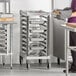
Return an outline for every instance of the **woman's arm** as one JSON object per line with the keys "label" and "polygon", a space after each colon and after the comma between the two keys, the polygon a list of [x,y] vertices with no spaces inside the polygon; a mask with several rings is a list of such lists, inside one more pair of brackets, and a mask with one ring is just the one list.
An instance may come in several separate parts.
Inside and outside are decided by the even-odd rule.
{"label": "woman's arm", "polygon": [[76,12],[72,12],[71,17],[76,17]]}

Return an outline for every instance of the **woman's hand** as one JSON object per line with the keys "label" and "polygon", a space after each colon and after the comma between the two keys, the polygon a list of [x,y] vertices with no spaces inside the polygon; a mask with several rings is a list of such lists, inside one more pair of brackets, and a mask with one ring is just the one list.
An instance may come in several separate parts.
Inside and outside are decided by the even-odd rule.
{"label": "woman's hand", "polygon": [[61,13],[59,10],[55,10],[54,9],[53,14],[58,15],[62,14]]}

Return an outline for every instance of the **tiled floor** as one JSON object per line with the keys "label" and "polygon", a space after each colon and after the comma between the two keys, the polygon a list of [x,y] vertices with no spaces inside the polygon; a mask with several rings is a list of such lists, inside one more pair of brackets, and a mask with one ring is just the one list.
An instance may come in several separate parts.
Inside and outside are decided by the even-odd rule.
{"label": "tiled floor", "polygon": [[[64,64],[61,64],[60,66],[56,64],[52,64],[52,67],[49,69],[48,70],[45,66],[44,68],[44,64],[41,68],[41,64],[39,69],[38,64],[35,64],[35,67],[33,64],[29,70],[26,69],[25,65],[19,66],[21,65],[13,65],[13,69],[11,70],[9,66],[10,65],[5,65],[4,68],[1,64],[0,67],[0,76],[66,76],[64,72],[63,74],[63,69],[65,69],[64,66]],[[72,76],[76,76],[76,74],[75,73],[71,73],[68,75]]]}

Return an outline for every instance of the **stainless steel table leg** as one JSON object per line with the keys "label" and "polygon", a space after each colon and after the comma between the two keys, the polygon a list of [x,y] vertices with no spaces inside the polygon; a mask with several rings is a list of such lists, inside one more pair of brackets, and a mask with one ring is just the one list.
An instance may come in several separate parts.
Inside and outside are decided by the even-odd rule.
{"label": "stainless steel table leg", "polygon": [[66,57],[66,76],[68,76],[68,68],[69,70],[68,65],[68,32],[70,31],[66,30],[65,31],[65,45]]}
{"label": "stainless steel table leg", "polygon": [[66,51],[66,76],[68,76],[68,69],[69,71],[68,64],[68,51]]}
{"label": "stainless steel table leg", "polygon": [[12,70],[12,54],[10,55],[11,67],[10,67]]}
{"label": "stainless steel table leg", "polygon": [[11,52],[10,59],[11,67],[10,67],[12,70],[12,56],[13,44],[13,28],[11,24],[10,27],[10,44],[11,44],[10,48]]}

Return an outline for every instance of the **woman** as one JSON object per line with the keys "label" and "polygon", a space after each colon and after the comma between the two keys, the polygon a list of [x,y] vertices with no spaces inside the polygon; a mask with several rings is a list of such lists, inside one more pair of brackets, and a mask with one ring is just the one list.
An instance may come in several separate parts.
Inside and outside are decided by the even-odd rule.
{"label": "woman", "polygon": [[[72,0],[71,5],[71,7],[72,13],[70,18],[68,18],[68,26],[72,26],[76,27],[76,0]],[[71,50],[71,53],[73,61],[71,65],[71,69],[70,67],[69,72],[76,72],[76,51]],[[70,46],[76,46],[76,32],[72,32],[71,30],[70,35]],[[63,71],[66,72],[66,70]]]}

